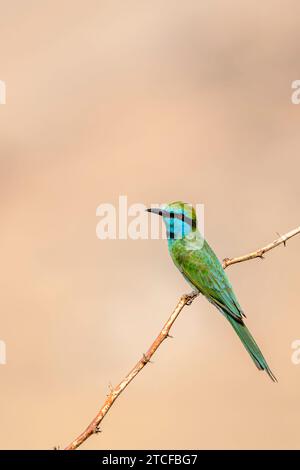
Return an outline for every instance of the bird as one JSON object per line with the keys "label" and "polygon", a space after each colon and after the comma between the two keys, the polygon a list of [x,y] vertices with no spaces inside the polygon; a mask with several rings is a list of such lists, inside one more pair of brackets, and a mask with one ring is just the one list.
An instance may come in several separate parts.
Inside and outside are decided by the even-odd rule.
{"label": "bird", "polygon": [[192,287],[196,294],[203,294],[209,302],[214,305],[229,322],[240,339],[258,369],[266,372],[273,382],[278,381],[269,367],[262,353],[247,327],[244,321],[245,315],[241,308],[228,277],[215,253],[198,230],[196,212],[192,205],[177,200],[160,208],[153,208],[145,209],[149,212],[163,217],[166,228],[169,253],[175,265],[186,280]]}

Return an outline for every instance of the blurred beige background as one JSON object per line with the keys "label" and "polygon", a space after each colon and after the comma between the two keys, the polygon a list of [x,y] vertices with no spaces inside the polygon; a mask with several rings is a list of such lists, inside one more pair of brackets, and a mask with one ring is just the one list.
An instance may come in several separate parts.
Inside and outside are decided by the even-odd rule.
{"label": "blurred beige background", "polygon": [[[296,1],[176,1],[26,0],[0,1],[0,79],[7,83],[7,104],[0,107],[1,301],[0,338],[7,344],[7,365],[0,365],[0,445],[1,449],[63,447],[88,424],[107,394],[109,382],[116,384],[146,350],[181,295],[190,289],[168,259],[166,241],[101,241],[96,238],[96,207],[103,202],[117,203],[120,194],[127,194],[129,204],[180,200],[205,204],[205,234],[220,258],[246,253],[299,225],[300,107],[291,103],[291,82],[300,78],[300,4]],[[285,250],[282,246],[269,254],[264,262],[258,260],[229,268],[229,274],[248,319],[248,324],[280,382],[276,385],[256,369],[227,322],[202,298],[184,311],[173,329],[175,339],[162,345],[154,360],[125,392],[102,424],[103,434],[91,438],[81,449],[153,448],[299,448],[300,392],[300,367],[291,363],[291,341],[300,339],[299,288],[300,238],[292,239]]]}

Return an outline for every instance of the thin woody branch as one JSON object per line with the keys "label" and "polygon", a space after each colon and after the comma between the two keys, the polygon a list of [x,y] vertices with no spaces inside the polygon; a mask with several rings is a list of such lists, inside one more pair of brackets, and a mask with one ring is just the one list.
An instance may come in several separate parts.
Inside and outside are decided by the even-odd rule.
{"label": "thin woody branch", "polygon": [[[190,294],[186,294],[181,296],[174,310],[158,335],[148,350],[137,363],[122,381],[114,388],[110,387],[110,392],[102,406],[95,417],[84,431],[67,446],[64,450],[75,450],[92,435],[100,432],[100,424],[109,411],[112,406],[120,395],[125,389],[134,379],[150,360],[163,341],[170,336],[169,333],[174,323],[182,310],[186,305],[190,305],[198,295],[195,291]],[[234,258],[227,258],[223,260],[223,267],[225,270],[228,266],[257,258],[263,258],[264,254],[282,244],[286,245],[286,241],[300,233],[300,227],[299,227],[281,236],[266,246],[246,255]]]}
{"label": "thin woody branch", "polygon": [[281,236],[269,244],[255,251],[243,256],[232,258],[225,258],[223,261],[223,267],[225,270],[228,266],[246,261],[257,258],[264,259],[264,254],[282,244],[286,247],[286,242],[291,238],[300,233],[300,225],[299,227]]}
{"label": "thin woody branch", "polygon": [[65,450],[74,450],[77,448],[87,439],[93,434],[100,432],[99,426],[102,421],[118,397],[150,360],[158,348],[166,338],[168,338],[170,329],[174,323],[184,306],[191,303],[198,294],[195,291],[190,294],[182,295],[174,310],[157,337],[147,351],[122,381],[114,388],[109,393],[103,405],[95,417],[86,429],[75,439],[67,446]]}

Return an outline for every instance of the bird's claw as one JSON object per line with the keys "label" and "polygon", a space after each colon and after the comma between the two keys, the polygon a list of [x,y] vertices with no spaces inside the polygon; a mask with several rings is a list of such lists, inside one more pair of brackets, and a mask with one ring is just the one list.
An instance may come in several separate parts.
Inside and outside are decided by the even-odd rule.
{"label": "bird's claw", "polygon": [[191,305],[194,299],[199,295],[199,291],[195,290],[190,293],[185,295],[185,299],[186,303],[187,306]]}

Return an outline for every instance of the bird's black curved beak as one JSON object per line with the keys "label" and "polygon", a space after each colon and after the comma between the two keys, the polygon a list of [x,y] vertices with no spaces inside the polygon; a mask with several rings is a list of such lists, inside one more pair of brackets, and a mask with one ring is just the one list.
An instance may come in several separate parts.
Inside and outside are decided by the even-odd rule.
{"label": "bird's black curved beak", "polygon": [[162,209],[156,208],[149,208],[147,209],[146,210],[146,211],[152,213],[162,216],[164,215],[164,211]]}

